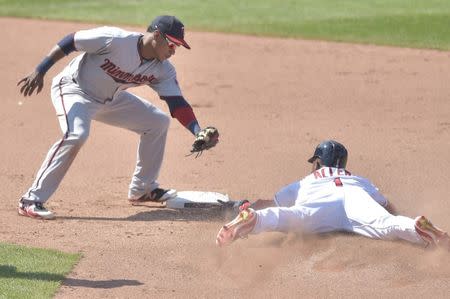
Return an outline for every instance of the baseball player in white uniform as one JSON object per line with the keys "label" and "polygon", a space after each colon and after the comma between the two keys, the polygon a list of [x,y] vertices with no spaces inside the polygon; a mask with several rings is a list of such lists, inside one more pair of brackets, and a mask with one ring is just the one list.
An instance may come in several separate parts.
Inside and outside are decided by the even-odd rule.
{"label": "baseball player in white uniform", "polygon": [[221,228],[215,242],[220,246],[228,245],[239,237],[270,231],[286,232],[321,233],[337,231],[353,232],[370,238],[390,240],[399,239],[422,245],[440,245],[450,250],[450,242],[448,234],[435,226],[424,216],[420,216],[414,219],[402,216],[395,216],[387,210],[393,211],[386,199],[369,180],[352,174],[345,169],[347,160],[347,151],[343,145],[333,140],[326,140],[317,146],[314,154],[308,161],[313,164],[311,173],[301,180],[286,186],[277,192],[272,200],[259,200],[252,205],[248,202],[241,206],[241,211],[235,219]]}
{"label": "baseball player in white uniform", "polygon": [[193,110],[183,96],[178,83],[175,68],[168,60],[180,46],[191,49],[184,39],[184,26],[175,16],[159,16],[153,20],[145,33],[132,32],[113,27],[101,27],[88,30],[81,30],[66,36],[56,45],[32,73],[18,82],[21,87],[20,92],[25,96],[31,95],[36,89],[38,94],[42,89],[44,75],[53,64],[73,51],[84,52],[72,60],[53,80],[51,88],[51,96],[63,135],[50,149],[32,185],[20,200],[18,210],[20,215],[44,219],[54,219],[54,214],[45,208],[44,204],[56,190],[78,152],[89,135],[91,120],[95,120],[132,131],[140,135],[136,167],[130,183],[128,196],[129,202],[156,201],[161,202],[176,196],[176,190],[160,188],[157,180],[162,162],[170,118],[161,110],[147,101],[125,90],[130,87],[148,85],[168,104],[171,115],[195,135],[201,130]]}

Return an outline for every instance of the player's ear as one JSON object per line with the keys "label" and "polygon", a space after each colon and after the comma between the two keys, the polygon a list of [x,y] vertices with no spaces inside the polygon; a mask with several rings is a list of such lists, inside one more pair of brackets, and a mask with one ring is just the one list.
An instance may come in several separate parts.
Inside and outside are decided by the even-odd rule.
{"label": "player's ear", "polygon": [[161,34],[159,30],[155,30],[154,32],[153,30],[154,39],[156,39],[161,36]]}

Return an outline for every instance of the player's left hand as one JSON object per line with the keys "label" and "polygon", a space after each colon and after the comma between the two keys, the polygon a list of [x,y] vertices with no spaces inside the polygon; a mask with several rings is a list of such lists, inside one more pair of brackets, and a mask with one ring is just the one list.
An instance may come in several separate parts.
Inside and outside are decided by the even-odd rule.
{"label": "player's left hand", "polygon": [[24,96],[31,96],[35,89],[37,88],[37,90],[36,94],[40,93],[43,87],[44,83],[44,74],[42,74],[36,71],[35,71],[23,79],[22,79],[17,83],[17,87],[18,86],[22,85],[20,89],[20,93]]}
{"label": "player's left hand", "polygon": [[242,200],[240,200],[234,201],[233,200],[227,201],[217,200],[221,205],[222,203],[222,208],[229,211],[233,212],[233,215],[239,212],[244,204],[249,204],[250,202],[246,199]]}
{"label": "player's left hand", "polygon": [[205,150],[207,150],[213,147],[218,143],[219,139],[219,133],[217,129],[214,127],[210,126],[205,128],[198,132],[195,136],[195,140],[192,146],[191,153],[191,154],[196,153],[197,153],[196,157],[198,157]]}

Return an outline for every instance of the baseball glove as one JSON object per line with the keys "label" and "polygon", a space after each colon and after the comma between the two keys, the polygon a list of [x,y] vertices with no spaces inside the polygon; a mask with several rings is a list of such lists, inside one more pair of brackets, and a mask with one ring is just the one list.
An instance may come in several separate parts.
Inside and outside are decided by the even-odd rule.
{"label": "baseball glove", "polygon": [[192,154],[197,153],[196,157],[198,157],[205,150],[207,150],[213,147],[218,143],[219,139],[219,134],[218,130],[214,127],[209,126],[203,129],[196,134],[195,140],[192,146],[191,153]]}

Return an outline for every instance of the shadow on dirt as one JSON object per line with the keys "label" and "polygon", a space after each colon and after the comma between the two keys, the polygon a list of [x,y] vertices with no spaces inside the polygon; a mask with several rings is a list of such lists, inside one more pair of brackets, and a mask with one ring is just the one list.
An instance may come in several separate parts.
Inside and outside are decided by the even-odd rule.
{"label": "shadow on dirt", "polygon": [[63,220],[76,220],[99,221],[209,221],[213,220],[222,221],[226,221],[232,219],[236,214],[232,211],[228,209],[215,208],[199,209],[173,209],[160,208],[156,209],[153,209],[149,211],[136,213],[137,214],[126,217],[105,217],[85,216],[87,217],[79,216],[57,216],[56,219]]}
{"label": "shadow on dirt", "polygon": [[63,285],[66,286],[78,287],[97,288],[109,289],[121,287],[126,286],[136,286],[144,284],[136,280],[117,279],[107,280],[93,280],[79,279],[69,278],[63,281]]}

